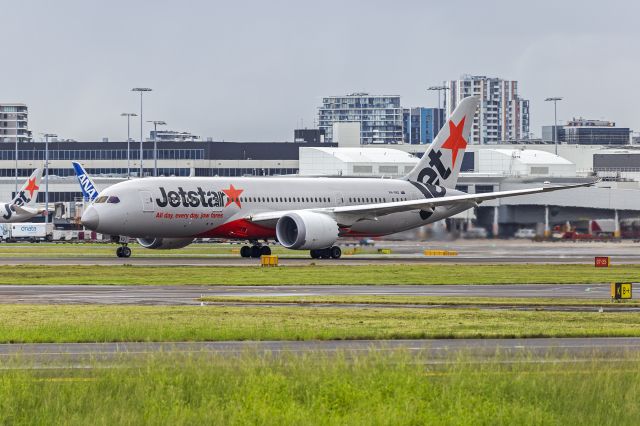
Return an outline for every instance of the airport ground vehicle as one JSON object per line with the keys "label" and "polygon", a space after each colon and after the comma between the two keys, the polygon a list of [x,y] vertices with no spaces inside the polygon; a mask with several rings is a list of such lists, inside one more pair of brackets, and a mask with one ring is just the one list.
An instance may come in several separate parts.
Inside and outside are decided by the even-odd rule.
{"label": "airport ground vehicle", "polygon": [[463,235],[463,237],[467,239],[480,239],[487,238],[488,234],[485,228],[479,227],[470,227]]}
{"label": "airport ground vehicle", "polygon": [[25,241],[35,242],[40,241],[53,241],[54,227],[52,223],[11,223],[9,224],[3,224],[1,228],[2,230],[2,238],[8,242]]}
{"label": "airport ground vehicle", "polygon": [[[560,190],[591,185],[549,186],[519,190],[469,194],[454,189],[479,101],[478,97],[468,97],[461,101],[448,121],[412,171],[400,179],[324,177],[168,177],[128,180],[104,189],[84,212],[81,221],[86,228],[105,234],[136,238],[143,247],[153,249],[169,249],[185,247],[196,238],[224,238],[249,241],[252,246],[243,246],[240,252],[242,257],[257,257],[271,253],[270,247],[260,242],[277,239],[283,247],[294,250],[310,250],[311,258],[339,258],[342,250],[335,244],[339,237],[361,238],[381,236],[404,231],[447,218],[492,199]],[[120,239],[127,258],[131,253],[125,239]],[[121,246],[116,254],[124,254]]]}
{"label": "airport ground vehicle", "polygon": [[535,230],[534,229],[526,228],[521,228],[514,233],[514,238],[523,239],[532,239],[536,237],[537,235]]}

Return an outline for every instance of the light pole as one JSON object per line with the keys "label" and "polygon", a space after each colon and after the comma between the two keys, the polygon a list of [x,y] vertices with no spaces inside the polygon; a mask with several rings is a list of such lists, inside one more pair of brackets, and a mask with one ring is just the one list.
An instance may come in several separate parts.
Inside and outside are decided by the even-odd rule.
{"label": "light pole", "polygon": [[48,170],[49,162],[49,158],[48,145],[49,137],[57,137],[56,134],[47,133],[44,134],[45,140],[45,210],[46,214],[45,218],[45,222],[49,224],[49,211],[48,207],[49,201],[49,190],[48,186],[49,180],[49,174]]}
{"label": "light pole", "polygon": [[162,121],[148,121],[146,122],[153,123],[154,127],[153,147],[154,165],[154,177],[157,177],[157,126],[160,125],[166,125],[166,122]]}
{"label": "light pole", "polygon": [[143,140],[144,142],[143,135],[143,93],[152,91],[152,88],[138,88],[134,88],[130,91],[139,92],[140,94],[140,160],[139,177],[143,177]]}
{"label": "light pole", "polygon": [[[441,105],[441,92],[445,92],[445,99],[446,97],[446,91],[449,90],[449,87],[443,85],[441,86],[431,86],[426,90],[431,91],[437,91],[438,93],[438,109],[440,109]],[[442,125],[440,117],[440,113],[438,111],[437,129],[435,133],[434,131],[434,137],[440,129]],[[444,105],[442,108],[444,114]]]}
{"label": "light pole", "polygon": [[560,97],[549,97],[545,99],[545,101],[549,101],[554,103],[554,139],[555,151],[555,155],[558,155],[557,132],[557,102],[562,100],[564,98]]}
{"label": "light pole", "polygon": [[15,195],[17,195],[18,185],[18,138],[16,138],[15,147]]}
{"label": "light pole", "polygon": [[134,113],[121,113],[121,116],[126,116],[127,118],[127,179],[131,178],[130,177],[130,124],[130,119],[131,117],[135,117],[138,115]]}

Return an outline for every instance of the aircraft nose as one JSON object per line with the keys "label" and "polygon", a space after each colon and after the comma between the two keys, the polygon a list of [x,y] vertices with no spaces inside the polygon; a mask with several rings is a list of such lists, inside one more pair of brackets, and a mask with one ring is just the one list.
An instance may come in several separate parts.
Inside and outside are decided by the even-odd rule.
{"label": "aircraft nose", "polygon": [[81,218],[82,224],[87,228],[93,230],[97,230],[99,223],[99,216],[96,210],[93,206],[89,206],[83,214]]}

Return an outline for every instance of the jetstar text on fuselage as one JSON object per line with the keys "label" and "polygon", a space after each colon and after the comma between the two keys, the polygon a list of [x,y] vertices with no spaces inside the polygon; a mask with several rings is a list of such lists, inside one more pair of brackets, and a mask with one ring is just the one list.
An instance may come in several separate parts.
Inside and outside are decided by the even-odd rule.
{"label": "jetstar text on fuselage", "polygon": [[159,187],[161,197],[154,200],[159,207],[167,207],[165,206],[178,207],[182,206],[185,207],[225,207],[225,194],[221,191],[205,191],[199,186],[196,191],[185,191],[182,187],[178,187],[176,192],[172,190],[168,191],[163,187]]}
{"label": "jetstar text on fuselage", "polygon": [[13,204],[4,204],[5,212],[2,217],[6,220],[10,219],[15,211],[15,205],[20,206],[24,206],[32,200],[25,193],[25,191],[20,191],[18,196],[13,202]]}

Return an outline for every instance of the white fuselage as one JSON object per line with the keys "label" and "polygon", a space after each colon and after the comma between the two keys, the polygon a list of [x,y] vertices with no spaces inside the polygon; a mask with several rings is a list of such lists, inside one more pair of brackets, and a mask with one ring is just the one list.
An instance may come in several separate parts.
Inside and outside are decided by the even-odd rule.
{"label": "white fuselage", "polygon": [[38,215],[38,213],[19,213],[15,211],[15,204],[3,203],[0,208],[0,223],[16,223],[23,222],[32,218]]}
{"label": "white fuselage", "polygon": [[[457,190],[431,187],[432,195],[407,180],[363,178],[243,177],[167,177],[163,178],[146,178],[122,182],[105,189],[87,211],[86,216],[97,215],[92,229],[102,233],[140,238],[180,238],[201,237],[247,239],[271,239],[275,237],[274,227],[255,224],[247,219],[250,215],[265,212],[299,210],[414,200],[450,195],[463,194]],[[402,231],[443,219],[470,208],[472,204],[459,204],[452,207],[438,207],[432,212],[410,211],[385,215],[373,220],[362,220],[340,230],[340,235],[367,236],[380,236]]]}

